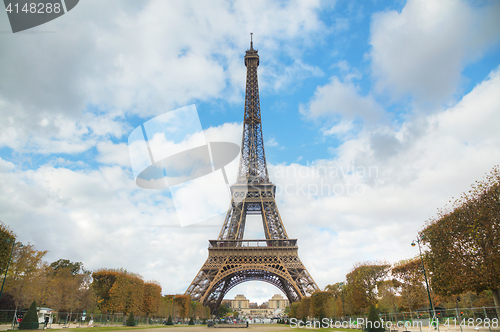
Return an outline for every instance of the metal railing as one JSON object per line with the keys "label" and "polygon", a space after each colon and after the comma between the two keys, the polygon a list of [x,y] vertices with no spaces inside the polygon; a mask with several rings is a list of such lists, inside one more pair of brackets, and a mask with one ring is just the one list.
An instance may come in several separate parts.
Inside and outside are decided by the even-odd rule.
{"label": "metal railing", "polygon": [[274,239],[272,240],[209,240],[209,248],[231,248],[240,247],[261,248],[278,247],[276,248],[285,247],[297,247],[297,239]]}
{"label": "metal railing", "polygon": [[[54,312],[45,315],[50,318],[49,319],[46,327],[44,318],[39,315],[39,328],[45,327],[47,328],[66,327],[103,326],[124,326],[127,319],[127,317],[120,313],[114,314],[100,314],[76,312],[77,313],[61,312]],[[0,325],[9,325],[12,329],[16,329],[19,327],[19,323],[26,311],[14,310],[0,310]],[[166,324],[168,316],[166,317],[153,317],[135,316],[136,325],[162,325]],[[174,320],[178,324],[186,324],[189,319],[176,317]]]}
{"label": "metal railing", "polygon": [[[470,331],[478,331],[491,332],[500,331],[500,318],[498,312],[500,312],[500,307],[453,308],[453,309],[438,308],[435,311],[435,318],[431,315],[427,309],[408,312],[400,312],[378,313],[387,331],[402,331],[423,332],[433,330],[440,332],[443,330],[451,330],[459,332]],[[345,325],[353,327],[362,328],[364,323],[368,319],[367,315],[354,315],[343,317],[331,317],[332,322],[348,322],[353,324],[351,325],[347,323]]]}

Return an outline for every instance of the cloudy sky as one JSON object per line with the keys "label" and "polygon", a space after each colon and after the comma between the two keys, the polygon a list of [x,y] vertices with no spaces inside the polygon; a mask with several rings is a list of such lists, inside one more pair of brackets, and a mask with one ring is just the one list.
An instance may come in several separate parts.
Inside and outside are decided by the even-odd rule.
{"label": "cloudy sky", "polygon": [[[278,186],[277,203],[289,237],[298,239],[300,257],[320,288],[343,280],[355,262],[377,260],[398,261],[418,254],[410,245],[429,218],[500,162],[500,1],[289,1],[195,1],[83,0],[73,10],[53,21],[13,35],[5,12],[0,14],[0,220],[11,227],[23,243],[32,243],[40,250],[48,250],[47,262],[62,258],[83,262],[86,269],[123,268],[160,282],[164,294],[184,293],[207,257],[208,240],[217,238],[224,217],[216,217],[185,228],[180,225],[171,189],[145,189],[136,185],[127,141],[134,128],[162,114],[194,104],[207,140],[240,143],[246,71],[243,59],[252,32],[260,56],[259,83],[266,155],[272,181]],[[263,302],[280,290],[254,281],[234,288],[226,298],[244,293],[251,301]],[[248,220],[246,238],[262,237],[262,224],[254,216]],[[230,184],[235,181],[234,162],[227,169]],[[229,206],[229,200],[220,199],[218,204]]]}

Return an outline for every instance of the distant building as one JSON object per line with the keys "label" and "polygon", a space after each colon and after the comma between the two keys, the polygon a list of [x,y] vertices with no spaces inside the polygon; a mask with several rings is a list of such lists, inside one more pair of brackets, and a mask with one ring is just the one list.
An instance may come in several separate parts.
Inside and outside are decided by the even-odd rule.
{"label": "distant building", "polygon": [[283,309],[290,305],[288,299],[284,299],[280,294],[275,294],[268,302],[268,308],[275,309]]}
{"label": "distant building", "polygon": [[279,316],[289,304],[288,300],[277,294],[275,295],[268,301],[259,306],[255,303],[250,303],[248,299],[243,295],[237,295],[234,300],[228,300],[232,302],[231,303],[231,307],[233,311],[239,311],[240,317],[253,318],[269,318]]}
{"label": "distant building", "polygon": [[250,308],[250,304],[249,302],[244,295],[237,295],[234,300],[231,300],[231,307],[233,310],[242,309],[246,309]]}

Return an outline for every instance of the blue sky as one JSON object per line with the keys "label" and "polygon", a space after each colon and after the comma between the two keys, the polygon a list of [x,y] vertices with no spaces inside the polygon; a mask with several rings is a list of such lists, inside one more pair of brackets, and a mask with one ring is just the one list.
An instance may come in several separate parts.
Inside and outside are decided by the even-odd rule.
{"label": "blue sky", "polygon": [[[277,1],[229,2],[108,0],[104,2],[86,0],[60,18],[24,32],[11,34],[6,13],[0,14],[0,157],[0,220],[10,226],[23,242],[31,242],[40,250],[49,250],[48,262],[63,258],[83,262],[86,268],[123,268],[161,282],[164,294],[183,293],[207,257],[207,240],[218,237],[222,216],[199,228],[180,228],[170,192],[144,189],[135,185],[127,143],[133,129],[156,116],[194,103],[203,129],[212,140],[240,143],[246,71],[243,58],[253,32],[254,47],[260,51],[259,82],[266,156],[271,178],[282,194],[276,199],[289,237],[299,238],[300,257],[320,287],[341,281],[357,261],[386,260],[392,263],[417,255],[410,244],[426,221],[452,198],[461,194],[500,162],[500,69],[500,4],[495,1]],[[229,297],[241,292],[253,301],[263,302],[279,291],[262,283],[246,283],[232,290]],[[249,222],[247,236],[258,236],[261,226],[257,220]],[[235,180],[235,169],[228,169],[230,183]]]}

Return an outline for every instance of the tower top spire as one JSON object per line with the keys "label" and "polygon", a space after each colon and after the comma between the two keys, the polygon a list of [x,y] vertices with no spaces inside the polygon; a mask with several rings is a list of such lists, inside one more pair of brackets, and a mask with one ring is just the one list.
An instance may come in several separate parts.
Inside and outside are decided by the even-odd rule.
{"label": "tower top spire", "polygon": [[253,33],[252,32],[250,33],[251,37],[250,50],[253,50]]}

